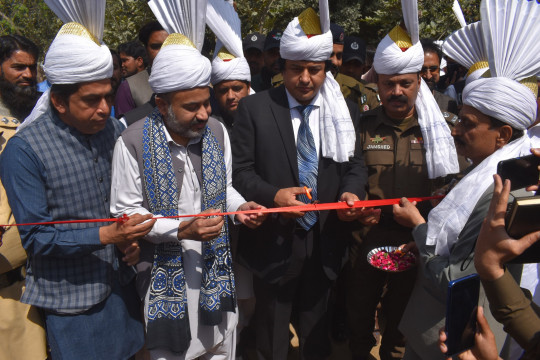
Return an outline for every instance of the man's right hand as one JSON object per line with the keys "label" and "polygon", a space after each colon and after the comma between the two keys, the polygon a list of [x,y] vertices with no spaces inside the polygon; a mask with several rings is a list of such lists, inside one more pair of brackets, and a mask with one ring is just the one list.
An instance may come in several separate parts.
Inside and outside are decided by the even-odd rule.
{"label": "man's right hand", "polygon": [[138,214],[130,215],[128,220],[124,222],[115,222],[109,225],[100,227],[99,231],[100,241],[103,245],[123,243],[126,242],[131,242],[141,238],[150,232],[156,220],[151,220],[153,216],[152,214],[142,215]]}
{"label": "man's right hand", "polygon": [[[188,239],[190,240],[207,241],[214,239],[219,235],[224,224],[224,216],[216,216],[214,217],[197,217],[189,221],[185,221],[181,222],[178,228],[177,236],[179,240]],[[217,213],[221,211],[218,209],[208,209],[200,213],[202,214],[209,213]]]}
{"label": "man's right hand", "polygon": [[476,243],[474,255],[474,261],[477,272],[482,280],[495,280],[504,275],[505,267],[505,263],[520,255],[534,243],[540,239],[540,231],[527,234],[520,239],[514,239],[509,236],[505,228],[505,218],[511,185],[509,180],[505,180],[504,185],[500,176],[496,174],[494,176],[494,188],[493,195],[487,215],[483,223]]}
{"label": "man's right hand", "polygon": [[[291,187],[280,189],[276,194],[274,200],[274,205],[278,207],[301,206],[306,204],[297,200],[296,197],[297,195],[307,193],[303,187]],[[294,218],[299,218],[304,216],[305,212],[285,212],[280,214],[285,217]]]}

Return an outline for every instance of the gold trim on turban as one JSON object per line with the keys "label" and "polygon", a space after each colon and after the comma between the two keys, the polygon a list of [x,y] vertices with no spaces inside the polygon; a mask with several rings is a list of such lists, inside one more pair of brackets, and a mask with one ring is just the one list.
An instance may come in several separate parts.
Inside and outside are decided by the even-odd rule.
{"label": "gold trim on turban", "polygon": [[163,48],[169,45],[183,45],[191,47],[196,48],[192,41],[188,38],[182,34],[178,33],[173,33],[169,35],[168,36],[161,47]]}
{"label": "gold trim on turban", "polygon": [[[519,81],[518,82],[528,88],[535,96],[535,98],[538,98],[538,87],[537,78],[536,76],[532,76],[521,80]],[[481,76],[484,78],[490,78],[491,76],[491,72],[488,68],[487,71]]]}
{"label": "gold trim on turban", "polygon": [[216,56],[224,61],[229,61],[235,59],[236,57],[232,54],[224,47],[222,47]]}
{"label": "gold trim on turban", "polygon": [[100,44],[97,38],[92,34],[90,32],[87,28],[80,24],[76,22],[70,22],[63,25],[56,36],[65,35],[74,35],[82,37],[90,40],[94,42],[99,46]]}
{"label": "gold trim on turban", "polygon": [[489,67],[489,63],[486,61],[480,61],[478,62],[477,62],[471,66],[467,73],[467,77],[468,76],[477,70],[484,68],[486,68],[486,71]]}
{"label": "gold trim on turban", "polygon": [[521,80],[519,82],[531,90],[535,96],[535,98],[538,98],[538,85],[537,78],[536,76],[532,76]]}
{"label": "gold trim on turban", "polygon": [[395,27],[389,32],[388,36],[395,42],[398,47],[405,51],[407,49],[413,46],[412,41],[408,33],[399,25]]}
{"label": "gold trim on turban", "polygon": [[298,17],[299,23],[301,27],[305,34],[309,36],[312,35],[321,35],[322,33],[319,16],[316,13],[313,8],[308,8],[302,12]]}

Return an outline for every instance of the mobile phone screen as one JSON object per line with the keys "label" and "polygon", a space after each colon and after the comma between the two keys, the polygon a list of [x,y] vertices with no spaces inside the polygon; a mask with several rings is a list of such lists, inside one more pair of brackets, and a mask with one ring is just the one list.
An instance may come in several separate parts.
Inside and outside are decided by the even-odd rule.
{"label": "mobile phone screen", "polygon": [[474,346],[474,338],[476,330],[477,314],[477,309],[479,297],[480,281],[477,274],[473,274],[450,282],[448,289],[445,330],[447,334],[447,339],[446,344],[448,349],[447,356],[458,354]]}
{"label": "mobile phone screen", "polygon": [[532,155],[502,161],[498,163],[497,172],[501,177],[503,181],[506,179],[510,179],[511,183],[511,189],[514,190],[537,184],[538,184],[540,174],[538,167],[540,164],[540,158],[533,155]]}

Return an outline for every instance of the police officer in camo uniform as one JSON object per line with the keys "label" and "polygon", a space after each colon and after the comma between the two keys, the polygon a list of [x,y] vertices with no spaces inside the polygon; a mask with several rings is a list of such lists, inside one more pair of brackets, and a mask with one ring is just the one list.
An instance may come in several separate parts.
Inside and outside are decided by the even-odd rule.
{"label": "police officer in camo uniform", "polygon": [[[344,51],[344,29],[339,25],[332,23],[331,26],[331,30],[333,38],[333,51],[329,60],[332,62],[330,69],[335,79],[340,86],[342,94],[346,98],[358,104],[361,112],[364,112],[377,107],[380,105],[380,101],[376,91],[353,78],[339,72],[342,64],[342,59]],[[281,73],[272,78],[272,84],[275,88],[283,83],[283,78]]]}

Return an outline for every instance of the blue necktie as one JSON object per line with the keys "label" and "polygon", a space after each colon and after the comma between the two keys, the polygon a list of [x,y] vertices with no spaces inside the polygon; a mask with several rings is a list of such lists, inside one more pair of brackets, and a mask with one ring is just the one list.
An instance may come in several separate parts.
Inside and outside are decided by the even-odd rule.
{"label": "blue necktie", "polygon": [[[301,187],[305,186],[312,189],[311,193],[313,201],[317,199],[317,185],[318,163],[317,151],[312,133],[309,126],[309,117],[314,105],[308,105],[306,106],[300,106],[296,107],[302,116],[301,122],[297,136],[297,152],[299,183]],[[307,212],[303,217],[297,219],[298,224],[305,230],[309,230],[317,221],[318,216],[317,212]],[[307,203],[311,202],[305,194],[298,195],[298,200]]]}

